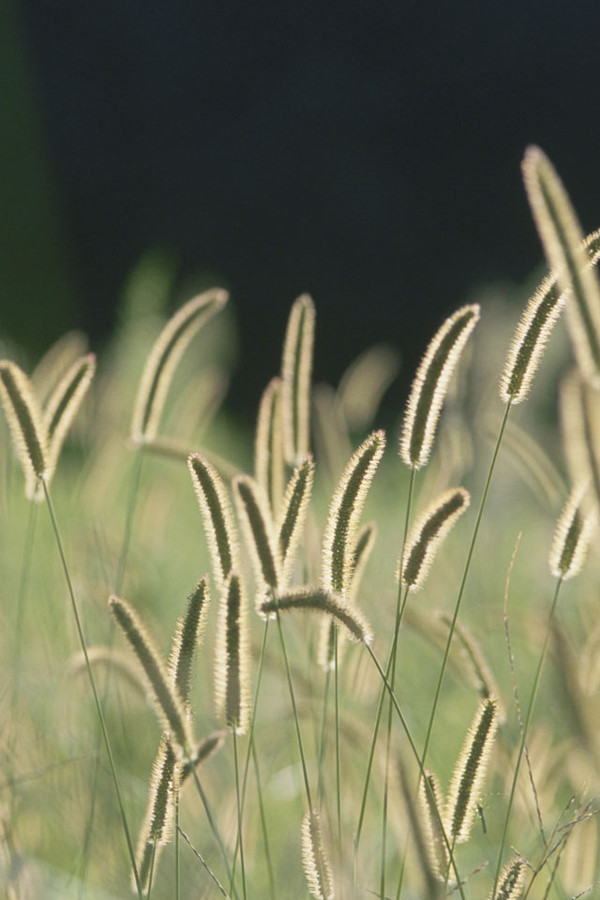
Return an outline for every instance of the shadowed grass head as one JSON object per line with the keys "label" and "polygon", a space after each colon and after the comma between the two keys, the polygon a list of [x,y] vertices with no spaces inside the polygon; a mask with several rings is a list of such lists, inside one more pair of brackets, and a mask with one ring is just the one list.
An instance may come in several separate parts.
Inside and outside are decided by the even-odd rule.
{"label": "shadowed grass head", "polygon": [[26,486],[26,496],[30,499],[42,500],[43,495],[39,490],[39,482],[47,476],[49,451],[46,429],[44,425],[42,414],[36,399],[29,379],[19,366],[12,362],[4,360],[0,362],[0,397],[10,430],[12,441],[24,473]]}

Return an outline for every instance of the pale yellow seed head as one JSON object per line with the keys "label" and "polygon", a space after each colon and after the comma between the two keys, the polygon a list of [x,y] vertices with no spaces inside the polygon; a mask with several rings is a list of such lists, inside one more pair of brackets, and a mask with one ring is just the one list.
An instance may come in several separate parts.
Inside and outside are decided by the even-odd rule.
{"label": "pale yellow seed head", "polygon": [[315,322],[315,307],[309,294],[302,294],[293,304],[289,316],[283,352],[282,367],[282,400],[284,439],[286,462],[290,465],[296,465],[309,453],[310,423],[310,384],[311,380]]}

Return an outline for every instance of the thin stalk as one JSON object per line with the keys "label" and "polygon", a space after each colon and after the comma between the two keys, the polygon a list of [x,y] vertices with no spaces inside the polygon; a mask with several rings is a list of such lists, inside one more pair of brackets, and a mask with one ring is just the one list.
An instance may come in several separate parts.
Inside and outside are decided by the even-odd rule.
{"label": "thin stalk", "polygon": [[512,400],[510,398],[505,407],[505,410],[494,449],[477,515],[457,598],[445,648],[428,725],[421,762],[424,768],[443,681],[455,628],[463,596],[477,538],[488,494],[500,447],[511,407]]}
{"label": "thin stalk", "polygon": [[[369,754],[367,768],[354,844],[355,866],[355,876],[356,874],[356,860],[362,829],[373,761],[386,691],[382,684],[377,710]],[[400,579],[396,605],[394,635],[386,666],[386,678],[389,678],[392,671],[395,679],[395,667],[397,652],[398,635],[409,591],[404,591],[404,595],[402,599],[402,588]],[[413,466],[411,470],[406,508],[400,563],[400,573],[401,573],[410,518],[416,471]]]}
{"label": "thin stalk", "polygon": [[156,845],[155,843],[152,850],[152,854],[148,884],[148,888],[146,896],[146,900],[150,900],[153,886],[153,880],[155,868],[156,849]]}
{"label": "thin stalk", "polygon": [[221,894],[228,900],[232,900],[230,896],[221,884],[204,859],[199,851],[195,848],[187,834],[182,830],[180,826],[177,826],[179,834],[181,835],[196,857],[201,863]]}
{"label": "thin stalk", "polygon": [[175,850],[175,894],[176,900],[180,900],[180,873],[179,842],[179,794],[178,792],[175,801],[175,834],[174,838]]}
{"label": "thin stalk", "polygon": [[309,810],[313,809],[312,801],[305,757],[300,729],[295,698],[284,637],[279,612],[277,611],[276,615],[282,651],[286,672],[287,679],[296,731],[307,800]]}
{"label": "thin stalk", "polygon": [[237,814],[238,816],[238,840],[240,857],[240,861],[242,877],[242,889],[244,900],[247,899],[245,865],[242,831],[242,814],[239,769],[237,745],[237,737],[235,727],[232,731],[234,758],[234,764],[236,787]]}
{"label": "thin stalk", "polygon": [[338,665],[338,634],[337,627],[334,636],[334,690],[335,712],[335,740],[336,762],[336,801],[337,817],[338,839],[338,857],[341,861],[342,847],[341,782],[340,736],[339,718],[339,688]]}
{"label": "thin stalk", "polygon": [[256,779],[257,781],[257,790],[259,802],[259,811],[264,844],[271,899],[276,900],[275,884],[268,836],[268,831],[265,814],[259,770],[257,751],[254,743],[252,743],[252,752]]}
{"label": "thin stalk", "polygon": [[[419,768],[420,775],[430,790],[429,783],[426,778],[422,761],[411,734],[408,725],[389,682],[380,664],[371,647],[367,644],[365,644],[366,649],[376,668],[393,705],[406,736],[411,750]],[[466,900],[463,890],[463,884],[460,878],[450,843],[447,836],[444,826],[440,818],[440,823],[442,830],[442,834],[450,856],[450,864],[454,872],[457,884],[456,887],[462,899]]]}
{"label": "thin stalk", "polygon": [[323,713],[321,727],[321,734],[320,745],[318,751],[318,803],[320,808],[324,799],[324,760],[327,737],[327,712],[329,703],[330,669],[327,667],[325,679],[323,703]]}
{"label": "thin stalk", "polygon": [[523,725],[522,733],[506,812],[495,874],[493,890],[491,897],[495,896],[501,867],[502,857],[507,837],[510,817],[514,800],[519,770],[525,747],[527,735],[537,694],[539,684],[544,661],[551,633],[552,623],[559,596],[563,579],[561,575],[557,580],[556,586],[548,619],[548,623],[544,642],[536,670],[532,689]]}
{"label": "thin stalk", "polygon": [[127,820],[108,733],[92,668],[90,663],[74,591],[52,502],[47,483],[42,480],[43,489],[52,524],[67,585],[79,639],[94,699],[117,797],[118,804],[137,890],[138,897],[142,900],[142,895],[131,836]]}
{"label": "thin stalk", "polygon": [[[231,886],[232,893],[237,897],[237,892],[232,882],[232,871],[228,861],[226,851],[215,821],[212,815],[211,809],[195,768],[193,770],[193,776],[196,787],[204,808],[210,828],[216,840],[223,858],[227,876]],[[183,837],[187,840],[185,834],[179,829]]]}

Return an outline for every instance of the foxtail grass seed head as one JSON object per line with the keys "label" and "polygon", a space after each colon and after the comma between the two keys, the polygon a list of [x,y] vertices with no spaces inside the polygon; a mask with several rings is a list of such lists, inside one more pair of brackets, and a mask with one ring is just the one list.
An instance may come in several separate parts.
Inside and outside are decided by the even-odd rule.
{"label": "foxtail grass seed head", "polygon": [[256,429],[254,454],[255,460],[255,479],[267,497],[272,516],[275,517],[278,513],[284,490],[285,474],[285,465],[283,441],[282,407],[281,396],[281,379],[277,377],[270,381],[261,398]]}
{"label": "foxtail grass seed head", "polygon": [[221,600],[216,646],[215,685],[215,700],[217,712],[224,720],[227,727],[239,735],[244,734],[248,727],[250,711],[249,688],[249,667],[247,621],[247,606],[242,584],[239,576],[233,571],[227,580]]}
{"label": "foxtail grass seed head", "polygon": [[37,364],[31,375],[31,382],[36,396],[42,408],[46,407],[49,396],[68,369],[88,352],[88,339],[84,333],[74,330],[64,334],[56,340],[44,354]]}
{"label": "foxtail grass seed head", "polygon": [[560,387],[560,407],[561,427],[565,457],[571,480],[575,487],[590,483],[595,494],[596,504],[600,510],[600,390],[583,380],[576,369],[565,377]]}
{"label": "foxtail grass seed head", "polygon": [[525,885],[527,870],[527,865],[524,857],[516,856],[505,866],[500,874],[498,885],[495,893],[490,893],[488,900],[518,900],[521,898],[523,889]]}
{"label": "foxtail grass seed head", "polygon": [[191,340],[198,330],[203,325],[224,306],[228,298],[227,292],[219,289],[211,289],[185,303],[171,318],[164,327],[146,360],[134,408],[132,427],[132,437],[135,443],[140,444],[155,438],[168,390],[178,363]]}
{"label": "foxtail grass seed head", "polygon": [[419,797],[424,821],[431,866],[436,876],[441,879],[445,878],[448,871],[449,863],[448,849],[444,837],[443,821],[444,817],[444,803],[438,779],[432,772],[428,771],[425,773],[426,781],[422,779],[419,784]]}
{"label": "foxtail grass seed head", "polygon": [[470,494],[462,487],[449,489],[435,499],[417,519],[414,523],[408,538],[402,568],[402,583],[411,590],[415,590],[423,586],[438,548],[458,519],[468,508],[470,501]]}
{"label": "foxtail grass seed head", "polygon": [[456,843],[465,842],[469,837],[497,728],[498,717],[497,712],[497,702],[492,698],[486,698],[481,704],[469,730],[453,773],[446,812],[447,816],[446,832],[450,840]]}
{"label": "foxtail grass seed head", "polygon": [[50,395],[43,411],[43,418],[49,443],[48,462],[48,480],[52,476],[57,464],[61,449],[68,431],[90,386],[97,365],[94,354],[88,354],[74,363],[64,375]]}
{"label": "foxtail grass seed head", "polygon": [[287,585],[294,562],[295,553],[304,527],[312,490],[314,475],[314,463],[310,455],[297,467],[289,481],[282,504],[282,513],[277,528],[279,551],[282,561],[282,574],[281,579],[282,585]]}
{"label": "foxtail grass seed head", "polygon": [[233,484],[234,496],[238,513],[254,563],[256,578],[260,585],[275,589],[280,584],[281,572],[281,561],[271,517],[266,505],[265,499],[255,481],[247,475],[235,477]]}
{"label": "foxtail grass seed head", "polygon": [[185,703],[189,702],[191,679],[191,670],[195,649],[201,642],[205,632],[207,614],[210,601],[207,575],[198,582],[188,599],[188,607],[184,618],[178,621],[169,661],[169,669],[171,673],[176,687]]}
{"label": "foxtail grass seed head", "polygon": [[284,436],[284,446],[286,462],[293,467],[309,454],[310,422],[310,387],[312,367],[315,319],[315,308],[310,295],[302,294],[293,304],[290,311],[284,344],[282,363],[282,405]]}
{"label": "foxtail grass seed head", "polygon": [[450,380],[466,343],[480,316],[480,307],[475,303],[460,308],[444,322],[430,343],[416,373],[407,404],[400,443],[400,455],[405,465],[417,469],[422,468],[429,460],[437,425]]}
{"label": "foxtail grass seed head", "polygon": [[188,458],[188,465],[201,512],[211,558],[213,575],[218,592],[222,591],[226,580],[232,568],[237,567],[238,545],[233,516],[226,488],[221,477],[211,463],[199,454],[191,454]]}
{"label": "foxtail grass seed head", "polygon": [[33,391],[30,380],[18,365],[10,361],[2,360],[0,364],[0,397],[9,427],[13,444],[25,476],[25,487],[27,499],[43,500],[43,493],[40,489],[40,481],[46,478],[48,469],[48,442],[41,412]]}
{"label": "foxtail grass seed head", "polygon": [[195,742],[190,721],[183,701],[179,692],[173,684],[162,656],[135,610],[124,600],[112,594],[108,601],[111,611],[139,660],[143,668],[150,686],[158,717],[169,737],[170,742],[177,759],[188,758],[192,755]]}
{"label": "foxtail grass seed head", "polygon": [[352,641],[370,644],[372,639],[370,628],[364,616],[340,596],[319,588],[302,587],[279,592],[261,599],[258,610],[261,615],[268,617],[278,612],[293,610],[308,610],[329,616],[339,625],[343,627],[346,634]]}
{"label": "foxtail grass seed head", "polygon": [[303,865],[310,895],[318,900],[334,900],[335,896],[332,872],[327,853],[324,846],[319,812],[312,810],[304,814],[301,831]]}
{"label": "foxtail grass seed head", "polygon": [[[522,402],[528,394],[546,346],[555,324],[565,306],[565,300],[567,295],[557,282],[556,275],[552,273],[544,279],[525,307],[509,348],[500,383],[500,394],[502,401],[514,404]],[[588,268],[596,265],[600,256],[600,229],[587,236],[582,245]]]}
{"label": "foxtail grass seed head", "polygon": [[600,384],[600,287],[596,275],[588,265],[587,255],[582,247],[583,237],[580,226],[566,191],[550,160],[539,147],[529,146],[526,151],[522,165],[524,181],[531,209],[550,267],[555,270],[558,284],[562,292],[570,292],[567,301],[567,321],[576,357],[583,376],[592,383]]}
{"label": "foxtail grass seed head", "polygon": [[331,499],[323,541],[322,560],[322,582],[326,590],[346,596],[350,588],[353,568],[352,567],[358,524],[366,499],[367,493],[385,449],[385,433],[380,430],[372,433],[353,454],[346,466]]}
{"label": "foxtail grass seed head", "polygon": [[581,570],[585,561],[591,538],[597,526],[597,515],[595,509],[590,502],[588,489],[579,487],[573,490],[557,522],[551,551],[549,559],[550,571],[555,577],[567,580],[576,576]]}
{"label": "foxtail grass seed head", "polygon": [[[176,798],[179,790],[180,768],[166,735],[163,734],[157,755],[154,762],[149,788],[146,813],[139,835],[136,854],[136,864],[141,888],[144,893],[148,890],[151,874],[156,868],[161,848],[171,840],[174,825]],[[132,891],[138,892],[134,874],[132,880]]]}
{"label": "foxtail grass seed head", "polygon": [[229,733],[223,729],[210,734],[209,736],[199,741],[194,752],[192,759],[184,762],[181,771],[181,781],[182,783],[187,779],[194,769],[209,759],[222,748]]}

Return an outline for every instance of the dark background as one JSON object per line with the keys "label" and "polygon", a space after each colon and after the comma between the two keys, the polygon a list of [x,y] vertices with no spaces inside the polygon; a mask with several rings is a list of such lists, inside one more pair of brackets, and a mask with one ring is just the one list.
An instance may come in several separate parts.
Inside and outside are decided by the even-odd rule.
{"label": "dark background", "polygon": [[303,290],[312,293],[318,309],[316,376],[336,382],[347,363],[369,343],[385,340],[402,349],[406,379],[440,319],[465,300],[477,285],[500,279],[522,281],[543,258],[522,187],[519,165],[527,143],[543,146],[564,178],[586,231],[600,226],[600,199],[597,180],[600,138],[597,97],[600,8],[596,0],[560,0],[436,3],[364,0],[304,2],[266,2],[110,0],[58,4],[40,0],[11,1],[1,14],[3,133],[0,200],[3,209],[0,298],[1,332],[28,347],[33,359],[61,332],[79,325],[98,348],[114,326],[115,306],[126,275],[144,250],[158,245],[178,254],[182,283],[196,276],[230,288],[241,335],[241,360],[231,396],[235,408],[254,408],[261,388],[278,367],[281,337],[290,303]]}

